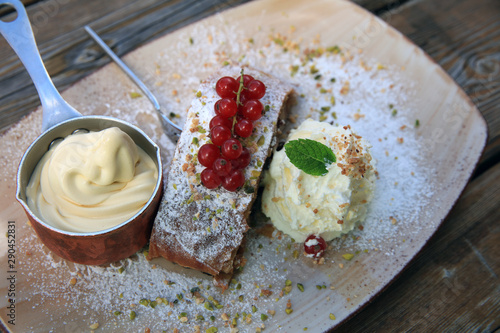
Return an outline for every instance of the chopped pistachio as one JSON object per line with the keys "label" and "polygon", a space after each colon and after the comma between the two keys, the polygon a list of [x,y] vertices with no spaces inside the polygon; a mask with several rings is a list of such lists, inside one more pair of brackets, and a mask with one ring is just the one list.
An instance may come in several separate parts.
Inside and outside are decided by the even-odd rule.
{"label": "chopped pistachio", "polygon": [[257,144],[259,146],[263,146],[265,142],[265,138],[264,135],[260,135],[262,136],[258,139]]}
{"label": "chopped pistachio", "polygon": [[334,314],[330,313],[329,316],[329,317],[331,320],[335,320],[336,318]]}
{"label": "chopped pistachio", "polygon": [[261,172],[256,170],[252,170],[251,173],[252,177],[258,178],[260,176]]}
{"label": "chopped pistachio", "polygon": [[252,305],[252,311],[254,314],[257,310],[257,307],[254,305]]}
{"label": "chopped pistachio", "polygon": [[130,312],[129,316],[130,320],[134,320],[136,318],[136,314],[135,311],[130,311]]}
{"label": "chopped pistachio", "polygon": [[264,314],[261,314],[261,320],[264,321],[268,319],[268,316]]}
{"label": "chopped pistachio", "polygon": [[198,314],[196,317],[196,320],[199,321],[205,321],[205,319],[203,315]]}
{"label": "chopped pistachio", "polygon": [[208,311],[212,311],[214,310],[213,307],[210,302],[205,302],[204,305],[205,309],[210,310]]}
{"label": "chopped pistachio", "polygon": [[393,115],[391,116],[396,116],[397,114],[397,110],[395,109],[393,109],[391,114]]}
{"label": "chopped pistachio", "polygon": [[140,304],[144,306],[148,306],[150,302],[150,301],[146,299],[142,299],[139,301],[139,305]]}
{"label": "chopped pistachio", "polygon": [[286,308],[288,309],[285,309],[286,314],[288,315],[292,313],[293,311],[294,310],[290,308]]}
{"label": "chopped pistachio", "polygon": [[287,279],[285,282],[285,286],[291,286],[292,285],[292,281]]}
{"label": "chopped pistachio", "polygon": [[304,287],[301,283],[297,283],[297,285],[298,289],[302,292],[304,292]]}
{"label": "chopped pistachio", "polygon": [[354,254],[346,253],[347,254],[343,254],[342,256],[345,260],[350,261],[354,256]]}
{"label": "chopped pistachio", "polygon": [[249,184],[248,183],[247,181],[244,185],[243,189],[245,193],[250,194],[254,193],[255,191],[254,187]]}
{"label": "chopped pistachio", "polygon": [[337,54],[341,51],[339,46],[335,45],[334,46],[328,47],[326,50],[331,53]]}
{"label": "chopped pistachio", "polygon": [[244,296],[242,295],[241,294],[238,298],[240,302],[243,302],[244,300]]}
{"label": "chopped pistachio", "polygon": [[143,96],[139,93],[137,92],[136,92],[130,92],[129,94],[132,99],[138,98]]}
{"label": "chopped pistachio", "polygon": [[189,39],[189,43],[192,45],[194,42],[193,38],[191,36]]}
{"label": "chopped pistachio", "polygon": [[332,95],[330,98],[330,104],[333,106],[335,106],[336,102],[336,100],[334,96]]}
{"label": "chopped pistachio", "polygon": [[118,316],[122,314],[122,312],[118,311],[114,311],[113,315],[114,314],[116,316]]}
{"label": "chopped pistachio", "polygon": [[415,121],[415,125],[414,125],[417,129],[420,125],[420,123],[419,119],[416,119]]}
{"label": "chopped pistachio", "polygon": [[196,97],[200,98],[202,95],[201,91],[197,91],[196,96]]}

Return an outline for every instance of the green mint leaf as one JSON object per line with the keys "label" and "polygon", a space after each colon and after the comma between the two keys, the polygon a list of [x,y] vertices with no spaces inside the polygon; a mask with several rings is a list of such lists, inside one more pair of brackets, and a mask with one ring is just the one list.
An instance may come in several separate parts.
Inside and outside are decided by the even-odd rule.
{"label": "green mint leaf", "polygon": [[328,172],[327,167],[331,164],[336,162],[336,157],[331,148],[319,142],[308,139],[300,139],[296,140],[293,140],[285,144],[285,152],[293,165],[308,174],[316,176],[323,176]]}

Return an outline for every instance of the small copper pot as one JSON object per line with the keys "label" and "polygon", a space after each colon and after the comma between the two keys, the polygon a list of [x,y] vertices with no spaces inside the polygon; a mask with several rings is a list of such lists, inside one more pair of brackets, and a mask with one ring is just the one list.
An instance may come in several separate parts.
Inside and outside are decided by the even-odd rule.
{"label": "small copper pot", "polygon": [[[120,120],[99,116],[85,116],[69,119],[46,131],[34,141],[25,153],[20,163],[17,179],[17,192],[16,197],[23,207],[31,223],[39,238],[48,248],[61,257],[76,263],[92,265],[106,264],[129,257],[146,245],[149,240],[153,223],[162,194],[162,165],[158,146],[153,142],[138,128]],[[70,232],[58,229],[37,217],[28,206],[26,198],[26,189],[30,178],[38,162],[47,150],[54,139],[66,137],[76,130],[83,129],[91,131],[99,131],[110,127],[117,127],[129,135],[155,162],[158,169],[158,179],[153,193],[149,200],[141,210],[131,218],[116,226],[103,231],[83,233]]]}
{"label": "small copper pot", "polygon": [[[21,1],[17,0],[9,0],[4,2],[0,0],[0,5],[12,6],[16,11],[18,16],[12,21],[8,22],[0,21],[0,32],[18,55],[31,77],[38,91],[43,109],[42,133],[31,145],[25,153],[19,165],[17,181],[17,192],[16,197],[23,207],[33,227],[41,241],[51,250],[63,258],[80,264],[98,265],[110,263],[128,257],[143,247],[148,242],[154,218],[157,211],[162,192],[162,165],[158,146],[152,141],[138,128],[121,120],[100,116],[83,116],[77,111],[64,101],[53,84],[44,66],[36,45],[34,37],[26,11]],[[78,233],[61,230],[52,226],[38,217],[30,210],[26,200],[26,188],[34,169],[41,158],[55,139],[64,138],[77,130],[99,131],[114,126],[119,128],[130,136],[138,146],[151,156],[158,169],[158,177],[154,191],[146,205],[136,214],[131,218],[116,226],[103,231],[87,233]]]}

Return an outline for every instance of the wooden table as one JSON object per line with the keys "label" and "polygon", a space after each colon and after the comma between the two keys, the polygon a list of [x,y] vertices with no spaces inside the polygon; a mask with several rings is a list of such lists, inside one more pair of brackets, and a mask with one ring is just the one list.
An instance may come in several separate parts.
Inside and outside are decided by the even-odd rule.
{"label": "wooden table", "polygon": [[[470,97],[486,119],[489,129],[489,139],[483,155],[467,187],[446,220],[429,243],[393,284],[370,304],[338,328],[339,332],[409,331],[426,332],[492,332],[500,331],[500,165],[500,3],[496,0],[442,0],[438,2],[430,0],[356,0],[356,2],[392,25],[425,51],[449,73]],[[87,36],[82,27],[88,23],[108,42],[118,54],[122,55],[155,38],[210,15],[245,2],[246,0],[179,1],[123,0],[101,1],[47,0],[43,1],[24,0],[28,10],[45,64],[59,90],[63,90],[109,61]],[[40,104],[34,87],[25,70],[5,41],[0,39],[0,127],[2,132]],[[9,13],[5,8],[0,8],[0,18]]]}

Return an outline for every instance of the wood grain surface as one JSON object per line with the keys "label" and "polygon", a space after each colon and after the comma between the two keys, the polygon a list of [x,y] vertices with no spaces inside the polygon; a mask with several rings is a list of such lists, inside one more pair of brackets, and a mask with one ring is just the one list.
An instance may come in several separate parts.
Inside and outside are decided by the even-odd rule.
{"label": "wood grain surface", "polygon": [[[469,184],[444,223],[426,247],[393,284],[369,305],[337,329],[338,332],[494,332],[500,329],[500,137],[500,2],[496,0],[416,0],[402,1],[380,0],[358,0],[357,3],[376,14],[401,32],[430,55],[467,93],[486,119],[489,129],[489,140],[482,158]],[[245,2],[246,0],[177,1],[127,0],[99,1],[53,0],[37,1],[27,0],[28,11],[45,64],[57,87],[62,91],[109,61],[87,36],[81,27],[89,23],[118,54],[122,55],[153,39],[214,13]],[[2,132],[40,104],[34,87],[26,72],[4,40],[0,38],[0,127]],[[0,15],[8,18],[8,8],[0,8]]]}

